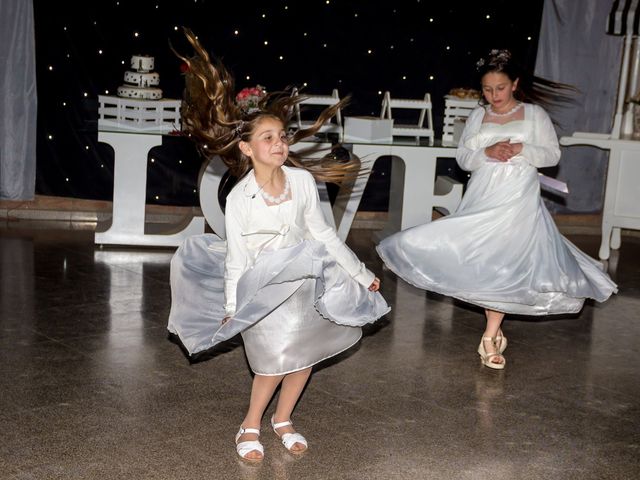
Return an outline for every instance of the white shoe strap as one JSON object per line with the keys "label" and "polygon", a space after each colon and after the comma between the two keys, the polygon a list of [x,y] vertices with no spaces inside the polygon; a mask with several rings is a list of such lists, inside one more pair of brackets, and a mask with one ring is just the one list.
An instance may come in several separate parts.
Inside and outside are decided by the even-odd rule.
{"label": "white shoe strap", "polygon": [[286,421],[278,423],[273,423],[272,426],[275,429],[281,428],[287,426],[292,425],[292,423],[289,419],[288,421]]}
{"label": "white shoe strap", "polygon": [[240,430],[239,435],[245,434],[246,433],[260,435],[260,431],[259,429],[251,428],[242,428],[241,426]]}
{"label": "white shoe strap", "polygon": [[298,433],[287,433],[283,434],[281,438],[284,445],[290,451],[294,444],[298,443],[304,445],[306,448],[308,445],[306,439],[302,435]]}
{"label": "white shoe strap", "polygon": [[264,447],[260,442],[256,440],[251,441],[245,441],[237,444],[236,447],[237,452],[240,456],[244,458],[249,453],[252,451],[257,451],[264,456]]}

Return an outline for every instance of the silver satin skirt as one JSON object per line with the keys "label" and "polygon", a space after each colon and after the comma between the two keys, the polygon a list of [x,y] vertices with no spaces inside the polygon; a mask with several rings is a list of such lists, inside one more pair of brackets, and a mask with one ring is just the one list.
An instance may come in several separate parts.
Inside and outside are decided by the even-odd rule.
{"label": "silver satin skirt", "polygon": [[462,201],[456,212],[433,222],[404,230],[384,239],[377,247],[377,252],[389,268],[400,277],[417,287],[446,295],[486,308],[506,313],[530,315],[573,313],[580,311],[587,297],[603,303],[618,287],[602,269],[602,265],[585,254],[560,234],[541,198],[537,169],[527,164],[504,164],[493,162],[485,165],[473,173]]}
{"label": "silver satin skirt", "polygon": [[251,370],[260,375],[279,375],[303,369],[341,352],[358,342],[362,334],[360,326],[376,321],[390,310],[383,297],[377,292],[371,292],[352,278],[328,253],[321,243],[311,240],[260,255],[253,266],[243,274],[238,283],[236,315],[224,324],[224,261],[226,254],[225,242],[210,234],[191,236],[178,249],[172,258],[170,276],[172,301],[167,330],[177,336],[190,355],[209,349],[241,332]]}
{"label": "silver satin skirt", "polygon": [[361,328],[341,325],[325,320],[313,307],[315,300],[315,279],[305,279],[295,292],[276,309],[261,320],[242,332],[242,336],[249,365],[254,373],[264,375],[272,375],[289,373],[306,368],[347,349],[357,343],[362,334]]}

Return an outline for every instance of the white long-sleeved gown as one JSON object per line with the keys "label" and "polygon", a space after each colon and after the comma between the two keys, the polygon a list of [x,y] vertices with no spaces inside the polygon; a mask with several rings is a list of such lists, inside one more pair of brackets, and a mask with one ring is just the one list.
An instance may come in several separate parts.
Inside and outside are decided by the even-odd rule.
{"label": "white long-sleeved gown", "polygon": [[[189,353],[194,354],[207,349],[241,332],[249,364],[255,373],[265,375],[278,375],[300,370],[343,351],[356,343],[362,335],[361,326],[376,320],[388,312],[389,308],[381,295],[368,290],[375,277],[345,244],[338,238],[334,229],[327,224],[320,208],[316,184],[311,174],[302,169],[282,167],[291,185],[291,199],[278,205],[268,205],[261,196],[253,171],[240,180],[227,197],[225,220],[227,242],[220,241],[216,236],[208,234],[194,236],[186,240],[173,257],[171,264],[172,303],[168,325],[169,331],[177,335]],[[231,320],[222,325],[224,316],[229,316]]]}
{"label": "white long-sleeved gown", "polygon": [[[377,247],[377,251],[387,266],[399,276],[417,287],[454,297],[482,307],[513,314],[541,315],[579,312],[586,297],[602,302],[618,289],[615,284],[602,270],[601,264],[586,255],[560,234],[541,198],[537,168],[552,166],[559,162],[560,154],[556,133],[546,112],[538,105],[524,104],[524,118],[503,124],[483,123],[485,108],[474,109],[468,119],[456,153],[457,160],[461,168],[472,172],[465,194],[456,212],[446,217],[399,232],[383,240]],[[524,144],[522,152],[507,162],[493,161],[485,155],[484,148],[506,139]]]}

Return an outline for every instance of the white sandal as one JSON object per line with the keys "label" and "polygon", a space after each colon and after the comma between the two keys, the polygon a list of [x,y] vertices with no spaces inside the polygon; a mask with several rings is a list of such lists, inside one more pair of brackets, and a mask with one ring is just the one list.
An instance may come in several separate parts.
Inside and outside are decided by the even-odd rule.
{"label": "white sandal", "polygon": [[[283,422],[278,423],[274,423],[274,418],[272,415],[271,420],[271,424],[273,429],[276,434],[281,440],[286,449],[293,454],[301,454],[305,452],[308,448],[308,444],[306,439],[301,434],[297,433],[285,433],[281,436],[278,434],[277,429],[280,428],[293,425],[290,420]],[[292,448],[296,443],[300,444],[304,446],[304,448],[297,450],[292,450]]]}
{"label": "white sandal", "polygon": [[[264,446],[257,440],[245,441],[238,443],[240,436],[246,433],[260,435],[260,430],[253,428],[245,428],[241,426],[235,437],[236,446],[236,450],[239,456],[244,460],[250,462],[259,462],[263,460],[264,456]],[[247,458],[246,455],[254,450],[261,454],[261,458]]]}
{"label": "white sandal", "polygon": [[[499,350],[499,348],[496,344],[496,337],[485,337],[483,336],[481,340],[480,344],[478,348],[478,353],[481,357],[483,365],[493,369],[504,369],[506,363],[506,359],[504,357],[501,353],[487,353],[484,347],[484,341],[491,341]],[[502,358],[502,362],[498,363],[491,361],[496,357]]]}

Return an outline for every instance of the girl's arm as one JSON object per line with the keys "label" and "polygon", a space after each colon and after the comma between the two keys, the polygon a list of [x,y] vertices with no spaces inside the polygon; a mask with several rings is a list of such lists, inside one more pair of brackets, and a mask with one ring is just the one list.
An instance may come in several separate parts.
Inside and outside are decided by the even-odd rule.
{"label": "girl's arm", "polygon": [[557,135],[550,118],[544,109],[534,104],[533,109],[532,121],[534,130],[532,143],[525,143],[522,148],[521,155],[532,165],[538,168],[548,167],[557,165],[561,156]]}
{"label": "girl's arm", "polygon": [[470,139],[478,133],[484,114],[484,108],[480,107],[473,110],[468,117],[456,151],[456,158],[457,162],[462,169],[468,171],[478,170],[489,158],[484,151],[484,147],[480,148],[475,147]]}
{"label": "girl's arm", "polygon": [[328,225],[322,212],[319,206],[319,195],[315,181],[311,174],[302,170],[303,185],[306,196],[305,209],[304,214],[308,229],[314,238],[324,244],[329,252],[336,260],[348,273],[352,277],[361,284],[368,288],[372,285],[375,279],[375,275],[366,268],[364,264],[357,257],[338,237],[334,228]]}
{"label": "girl's arm", "polygon": [[245,271],[249,256],[245,241],[241,234],[242,230],[240,222],[241,215],[238,207],[237,200],[228,197],[225,213],[225,225],[227,241],[227,251],[225,261],[224,283],[225,303],[224,307],[227,317],[233,316],[236,309],[236,292],[238,280]]}

